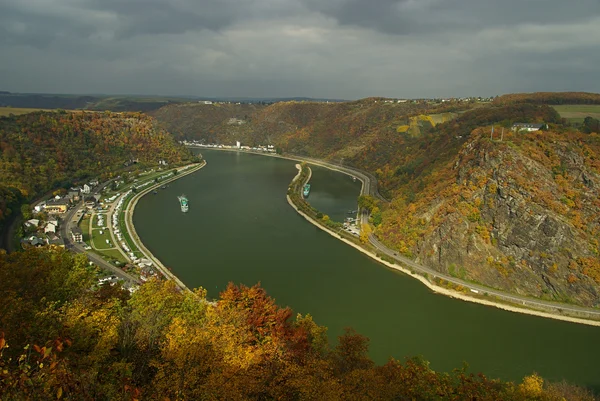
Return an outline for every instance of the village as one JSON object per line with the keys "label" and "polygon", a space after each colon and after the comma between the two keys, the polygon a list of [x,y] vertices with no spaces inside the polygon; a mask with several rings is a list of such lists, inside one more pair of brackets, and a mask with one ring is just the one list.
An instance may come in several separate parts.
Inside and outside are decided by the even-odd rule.
{"label": "village", "polygon": [[[87,254],[91,265],[96,265],[102,270],[98,275],[98,285],[113,285],[120,281],[132,292],[138,288],[136,284],[160,275],[153,262],[137,249],[127,230],[124,218],[124,211],[134,194],[173,176],[176,172],[165,170],[167,164],[163,161],[159,161],[159,168],[129,174],[100,184],[96,178],[82,185],[55,191],[51,198],[39,202],[33,206],[23,224],[23,237],[20,242],[22,248],[48,246],[72,249],[77,252]],[[163,185],[158,189],[164,189],[169,185]]]}
{"label": "village", "polygon": [[242,145],[240,141],[236,141],[236,145],[210,144],[205,144],[200,141],[196,140],[184,140],[179,142],[185,146],[191,146],[207,148],[230,149],[247,151],[251,151],[267,153],[276,153],[276,149],[274,145],[264,145],[252,146]]}

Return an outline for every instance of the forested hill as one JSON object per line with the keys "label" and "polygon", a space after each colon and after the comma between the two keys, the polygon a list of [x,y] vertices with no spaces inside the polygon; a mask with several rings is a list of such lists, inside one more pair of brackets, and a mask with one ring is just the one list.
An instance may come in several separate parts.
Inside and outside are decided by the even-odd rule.
{"label": "forested hill", "polygon": [[[441,103],[420,101],[396,102],[385,99],[371,98],[346,103],[283,102],[262,108],[238,120],[224,107],[212,116],[211,128],[206,132],[200,125],[179,130],[181,136],[210,143],[234,144],[237,139],[246,145],[273,144],[281,151],[327,159],[368,170],[377,177],[381,191],[393,202],[377,204],[375,234],[390,247],[437,270],[492,287],[537,297],[592,306],[600,305],[600,250],[597,238],[599,233],[600,143],[591,118],[580,128],[572,127],[549,105],[515,101],[484,103],[450,101]],[[157,117],[164,127],[182,127],[183,116],[202,108],[201,116],[210,115],[210,105],[189,106],[173,105],[159,110]],[[543,123],[548,127],[536,133],[511,132],[512,123]],[[570,95],[554,94],[555,98],[575,100],[581,103],[598,96],[591,94]],[[552,99],[550,95],[530,95],[537,99]]]}
{"label": "forested hill", "polygon": [[158,110],[149,113],[157,119],[163,127],[173,134],[176,139],[183,139],[202,138],[209,143],[218,142],[233,141],[237,138],[245,138],[246,131],[252,131],[252,121],[255,114],[268,107],[260,104],[213,103],[208,105],[203,102],[195,102],[193,103],[175,104],[163,107]]}
{"label": "forested hill", "polygon": [[278,307],[262,288],[229,286],[216,302],[207,302],[204,289],[182,293],[172,281],[150,280],[131,295],[118,285],[97,287],[95,277],[83,255],[74,255],[58,249],[30,249],[24,252],[0,256],[0,399],[7,400],[301,400],[482,400],[594,401],[594,397],[586,390],[564,383],[548,383],[536,374],[525,377],[521,383],[504,382],[468,372],[465,368],[446,373],[432,371],[424,359],[391,360],[377,367],[368,356],[368,339],[351,330],[339,338],[338,344],[329,345],[325,328],[314,322],[310,315],[292,317],[291,310]]}
{"label": "forested hill", "polygon": [[170,134],[156,127],[153,118],[140,113],[48,112],[37,112],[18,116],[0,118],[0,223],[23,200],[30,199],[52,189],[69,186],[73,183],[88,178],[107,178],[109,173],[121,170],[125,164],[133,160],[146,165],[155,166],[159,160],[164,160],[171,164],[178,163],[187,158],[191,157],[189,152],[174,141]]}
{"label": "forested hill", "polygon": [[522,93],[502,95],[493,100],[496,105],[503,105],[519,103],[523,103],[557,105],[562,105],[567,104],[571,105],[576,104],[600,104],[600,94],[584,92],[538,92],[534,93]]}
{"label": "forested hill", "polygon": [[[152,113],[166,130],[183,139],[197,139],[209,143],[235,144],[236,139],[249,146],[271,143],[289,152],[331,157],[350,157],[371,141],[377,140],[379,135],[406,129],[410,135],[419,135],[421,131],[425,131],[437,123],[452,118],[450,111],[470,108],[471,104],[432,105],[425,101],[400,103],[388,99],[370,98],[358,101],[329,103],[325,102],[279,102],[269,106],[253,105],[218,104],[209,105],[193,103],[166,106]],[[426,112],[439,113],[431,117],[418,118],[421,111]]]}

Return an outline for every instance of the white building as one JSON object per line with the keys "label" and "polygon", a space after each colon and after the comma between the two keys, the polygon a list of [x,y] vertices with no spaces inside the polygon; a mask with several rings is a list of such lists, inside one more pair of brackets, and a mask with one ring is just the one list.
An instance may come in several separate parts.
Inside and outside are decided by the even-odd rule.
{"label": "white building", "polygon": [[516,132],[523,131],[531,132],[533,131],[537,131],[543,128],[547,128],[545,124],[523,123],[514,123],[511,129]]}
{"label": "white building", "polygon": [[241,147],[241,143],[240,141],[236,141],[236,148],[240,149]]}
{"label": "white building", "polygon": [[50,222],[48,223],[47,223],[44,229],[44,232],[47,233],[56,233],[57,225],[54,224]]}

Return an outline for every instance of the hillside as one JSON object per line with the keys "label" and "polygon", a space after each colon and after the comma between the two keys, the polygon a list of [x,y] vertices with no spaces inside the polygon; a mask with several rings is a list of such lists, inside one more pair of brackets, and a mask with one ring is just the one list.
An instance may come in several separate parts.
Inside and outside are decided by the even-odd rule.
{"label": "hillside", "polygon": [[[238,140],[247,145],[274,144],[284,151],[291,153],[341,159],[355,156],[371,142],[378,140],[379,136],[387,134],[396,134],[399,127],[411,124],[411,120],[423,112],[439,113],[470,108],[469,104],[453,105],[430,104],[426,101],[399,103],[379,98],[370,98],[352,102],[279,102],[269,106],[255,105],[215,104],[214,105],[192,104],[170,105],[152,113],[165,129],[173,133],[177,138],[201,140],[205,143],[234,144]],[[422,130],[426,131],[438,122],[448,117],[440,114],[430,118],[426,117],[413,124],[415,136],[420,136]]]}
{"label": "hillside", "polygon": [[[492,287],[532,296],[592,306],[600,305],[600,260],[597,240],[600,205],[598,201],[600,143],[593,132],[596,120],[591,119],[579,130],[569,127],[553,107],[524,102],[496,101],[491,104],[455,102],[441,103],[419,102],[394,103],[371,97],[352,103],[283,102],[257,109],[232,128],[227,123],[233,110],[172,105],[159,110],[156,118],[167,128],[180,127],[179,135],[209,143],[233,144],[237,139],[247,145],[272,143],[282,152],[322,158],[367,170],[377,177],[381,192],[392,202],[377,204],[383,215],[374,233],[390,247],[435,269]],[[547,123],[550,129],[529,134],[513,134],[509,129],[514,122]],[[584,102],[598,95],[580,94],[568,100]],[[197,118],[193,124],[185,125],[190,114]],[[536,95],[532,98],[551,99],[549,94]],[[494,141],[490,141],[491,125],[495,127]]]}
{"label": "hillside", "polygon": [[157,128],[153,119],[145,115],[136,113],[126,114],[80,112],[75,113],[59,112],[36,112],[24,115],[9,117],[0,117],[0,208],[0,224],[23,201],[60,187],[67,188],[75,182],[92,177],[105,178],[110,174],[122,170],[129,161],[135,160],[141,165],[155,166],[159,160],[165,160],[171,164],[177,164],[191,157],[190,152],[178,145],[168,133]]}
{"label": "hillside", "polygon": [[4,108],[3,113],[8,115],[11,108],[20,109],[50,109],[83,110],[105,111],[106,110],[118,112],[127,111],[145,112],[157,109],[171,103],[186,102],[188,99],[154,96],[115,96],[93,95],[37,94],[27,94],[0,92],[0,108]]}
{"label": "hillside", "polygon": [[499,105],[504,105],[522,103],[554,105],[561,105],[565,104],[569,105],[578,104],[600,104],[600,94],[585,92],[537,92],[533,93],[522,93],[502,95],[494,99],[493,103]]}
{"label": "hillside", "polygon": [[207,302],[203,288],[192,292],[180,292],[172,281],[150,280],[131,295],[116,285],[98,285],[85,257],[57,249],[30,249],[24,252],[8,255],[0,253],[0,378],[0,398],[4,400],[42,399],[95,400],[214,400],[218,399],[261,400],[343,400],[347,399],[384,400],[524,400],[556,401],[564,399],[586,401],[595,399],[587,390],[564,383],[548,383],[536,374],[525,377],[521,383],[504,382],[468,372],[466,367],[447,373],[433,371],[421,356],[400,361],[392,359],[382,366],[376,366],[368,356],[369,339],[349,329],[333,346],[328,343],[326,328],[315,323],[310,315],[292,316],[291,309],[279,307],[261,287],[229,286],[215,302]]}
{"label": "hillside", "polygon": [[176,139],[182,139],[203,138],[207,143],[222,142],[235,143],[236,139],[247,139],[255,132],[251,126],[253,115],[267,106],[256,104],[217,103],[209,104],[202,102],[194,103],[175,104],[164,107],[150,113],[160,122],[161,126],[173,134]]}

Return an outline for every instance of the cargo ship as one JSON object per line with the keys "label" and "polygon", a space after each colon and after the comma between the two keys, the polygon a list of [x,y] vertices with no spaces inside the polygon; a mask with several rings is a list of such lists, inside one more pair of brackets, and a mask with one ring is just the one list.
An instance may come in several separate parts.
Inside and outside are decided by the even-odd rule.
{"label": "cargo ship", "polygon": [[310,192],[310,186],[311,188],[310,183],[309,185],[308,183],[304,185],[303,190],[303,195],[304,197],[308,197],[308,196]]}
{"label": "cargo ship", "polygon": [[179,203],[180,201],[181,211],[183,212],[187,212],[189,208],[188,204],[188,200],[185,195],[182,194],[182,195],[178,197]]}

